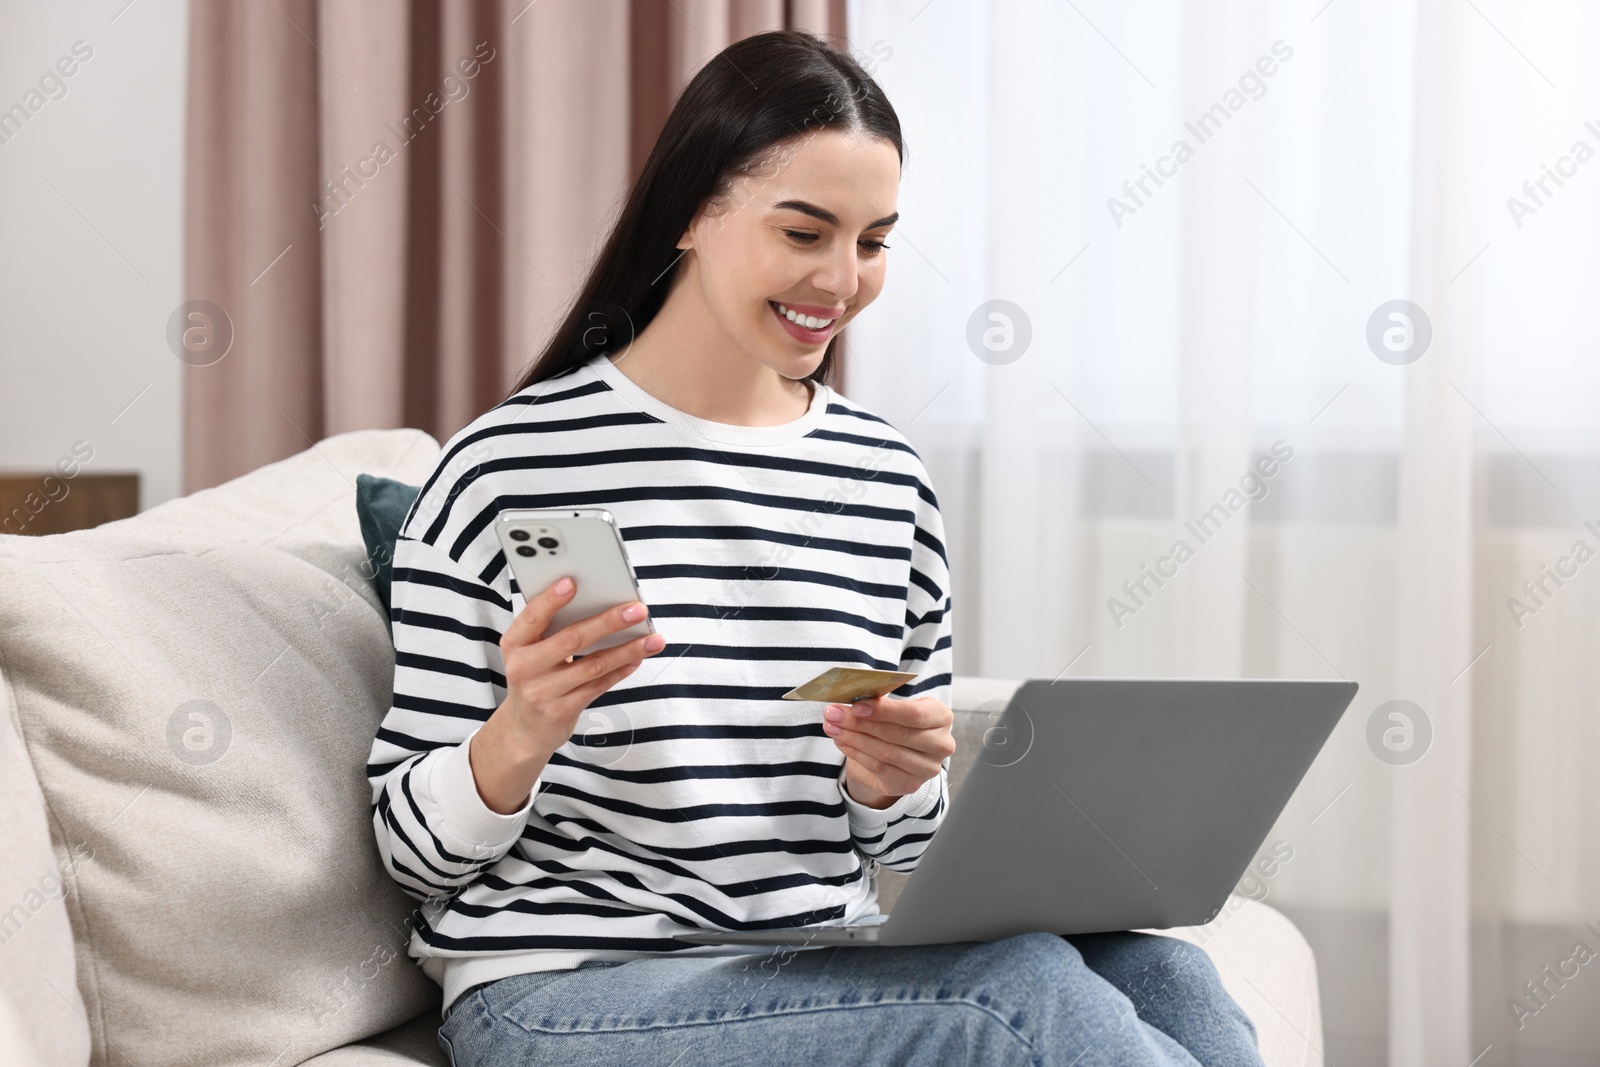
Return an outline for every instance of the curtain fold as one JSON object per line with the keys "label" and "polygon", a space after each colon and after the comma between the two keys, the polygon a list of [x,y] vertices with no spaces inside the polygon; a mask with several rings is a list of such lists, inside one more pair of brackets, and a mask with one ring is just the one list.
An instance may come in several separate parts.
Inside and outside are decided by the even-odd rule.
{"label": "curtain fold", "polygon": [[184,493],[212,485],[245,471],[250,457],[282,458],[320,436],[326,395],[321,374],[323,278],[316,219],[308,208],[321,175],[317,139],[319,57],[306,38],[317,36],[316,0],[286,0],[279,4],[195,4],[191,11],[185,207],[185,289],[187,301],[207,301],[220,310],[206,326],[228,341],[219,361],[184,368]]}
{"label": "curtain fold", "polygon": [[1415,78],[1416,143],[1413,157],[1410,284],[1412,299],[1433,311],[1432,355],[1407,368],[1400,449],[1395,668],[1395,693],[1425,710],[1433,740],[1427,755],[1394,778],[1391,850],[1389,1061],[1395,1064],[1472,1061],[1485,1051],[1468,1022],[1472,1017],[1473,948],[1471,939],[1473,690],[1467,669],[1474,656],[1474,556],[1484,532],[1476,514],[1483,450],[1473,431],[1476,415],[1467,397],[1480,395],[1483,323],[1478,296],[1450,284],[1459,267],[1454,223],[1493,192],[1482,183],[1483,169],[1461,163],[1480,158],[1488,146],[1480,134],[1486,56],[1473,26],[1454,3],[1426,0],[1418,6]]}
{"label": "curtain fold", "polygon": [[185,245],[186,298],[222,309],[202,321],[232,335],[222,359],[195,358],[184,370],[184,493],[205,488],[308,447],[329,434],[362,428],[415,426],[443,440],[497,401],[557,324],[680,90],[704,62],[734,40],[771,29],[793,27],[844,40],[844,0],[466,0],[360,5],[321,0],[244,0],[191,6]]}

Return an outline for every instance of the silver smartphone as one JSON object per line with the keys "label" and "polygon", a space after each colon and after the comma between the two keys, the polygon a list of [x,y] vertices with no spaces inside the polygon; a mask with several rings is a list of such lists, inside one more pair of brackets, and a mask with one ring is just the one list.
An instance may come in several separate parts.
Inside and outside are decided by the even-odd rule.
{"label": "silver smartphone", "polygon": [[[500,513],[494,529],[525,601],[534,598],[563,576],[571,576],[577,585],[574,597],[558,611],[545,631],[547,637],[570,624],[619,605],[643,598],[614,518],[610,512],[596,507],[554,510],[507,510]],[[579,656],[609,648],[656,632],[651,617],[604,636],[574,654]]]}

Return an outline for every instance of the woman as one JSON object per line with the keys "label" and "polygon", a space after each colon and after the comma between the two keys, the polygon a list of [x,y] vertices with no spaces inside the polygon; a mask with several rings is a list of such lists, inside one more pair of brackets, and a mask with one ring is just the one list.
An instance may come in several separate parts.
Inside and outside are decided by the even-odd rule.
{"label": "woman", "polygon": [[[682,93],[581,294],[550,343],[508,399],[452,437],[403,526],[394,561],[392,620],[397,654],[394,699],[371,752],[375,831],[386,867],[424,905],[410,951],[445,991],[440,1041],[455,1064],[816,1063],[1259,1064],[1253,1026],[1222,988],[1206,954],[1182,941],[1129,933],[1070,939],[1037,932],[996,942],[896,948],[811,948],[787,953],[676,942],[674,933],[851,922],[877,914],[875,866],[912,870],[946,811],[951,732],[951,600],[940,510],[921,460],[901,433],[829,387],[836,334],[881,292],[903,156],[898,120],[879,87],[852,59],[805,34],[778,31],[741,40],[708,63]],[[547,633],[571,586],[516,590],[490,525],[501,508],[603,506],[616,516],[645,598]],[[836,662],[917,673],[895,694],[849,707],[780,700],[782,693]],[[648,612],[660,633],[587,655],[573,654]]]}

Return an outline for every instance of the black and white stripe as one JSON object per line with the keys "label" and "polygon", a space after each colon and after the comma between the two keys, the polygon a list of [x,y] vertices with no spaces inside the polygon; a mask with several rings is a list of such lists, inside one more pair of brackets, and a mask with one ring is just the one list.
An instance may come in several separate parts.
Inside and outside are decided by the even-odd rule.
{"label": "black and white stripe", "polygon": [[[873,861],[902,872],[914,868],[946,811],[948,770],[882,813],[841,793],[842,756],[821,728],[820,705],[779,696],[833,663],[918,672],[919,677],[891,695],[950,697],[952,669],[949,575],[938,504],[919,455],[889,424],[833,391],[820,387],[804,432],[768,442],[782,428],[735,428],[707,439],[598,356],[590,363],[531,387],[476,419],[449,441],[404,524],[395,551],[391,616],[396,650],[394,696],[369,755],[375,830],[384,864],[408,895],[437,904],[412,940],[414,956],[458,959],[516,955],[514,972],[691,949],[670,935],[695,928],[752,929],[857,919],[877,911]],[[464,744],[506,696],[499,638],[524,603],[490,526],[503,508],[603,506],[615,515],[665,649],[589,706],[573,739],[550,760],[525,811],[504,817],[483,806],[472,784]]]}

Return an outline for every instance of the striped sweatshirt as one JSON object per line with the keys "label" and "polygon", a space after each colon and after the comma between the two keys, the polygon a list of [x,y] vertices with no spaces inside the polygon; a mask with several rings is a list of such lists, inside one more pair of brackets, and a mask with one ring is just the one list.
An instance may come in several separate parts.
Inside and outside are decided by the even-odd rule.
{"label": "striped sweatshirt", "polygon": [[[403,523],[394,552],[391,615],[396,658],[392,703],[377,732],[368,763],[376,840],[386,869],[418,901],[409,952],[444,990],[444,1006],[475,984],[511,975],[651,955],[724,955],[771,949],[690,945],[673,934],[856,922],[878,914],[876,867],[913,870],[947,811],[949,760],[924,786],[878,811],[844,791],[844,756],[822,729],[824,703],[780,699],[783,693],[836,664],[915,672],[891,697],[933,696],[949,705],[952,685],[951,602],[941,511],[920,456],[889,423],[818,382],[804,416],[781,426],[737,426],[698,419],[645,392],[602,355],[511,396],[452,436]],[[492,528],[504,508],[602,507],[613,513],[664,649],[587,706],[571,739],[554,753],[519,812],[496,814],[478,796],[466,744],[507,696],[499,639],[525,604]]]}

